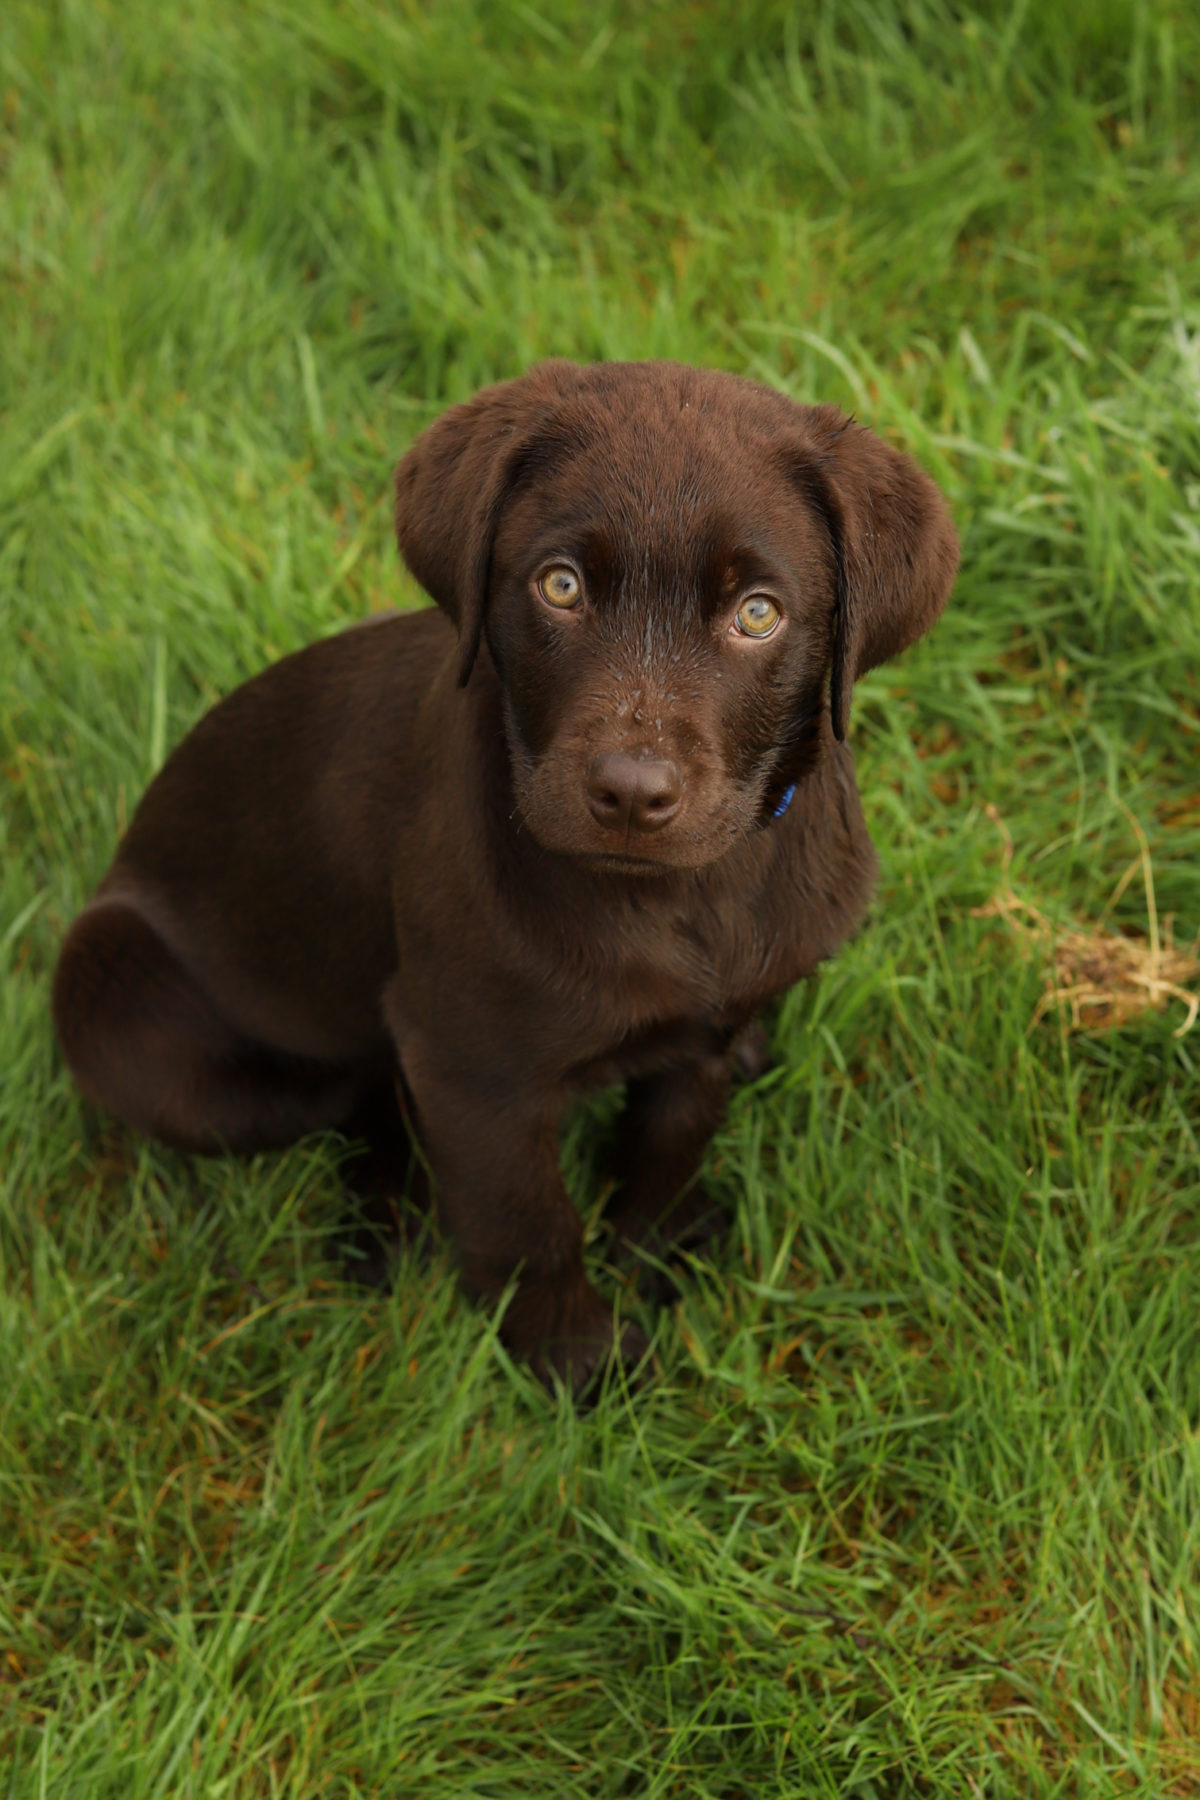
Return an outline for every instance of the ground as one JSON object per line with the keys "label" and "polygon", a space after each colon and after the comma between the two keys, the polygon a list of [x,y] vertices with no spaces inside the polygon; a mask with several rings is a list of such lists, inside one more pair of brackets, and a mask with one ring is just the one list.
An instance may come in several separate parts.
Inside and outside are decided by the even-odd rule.
{"label": "ground", "polygon": [[[230,0],[11,0],[0,52],[0,1752],[11,1796],[660,1797],[1200,1794],[1199,1028],[1186,1032],[1200,905],[1200,22],[1183,4],[857,0],[849,4],[315,0],[247,7]],[[833,399],[918,458],[944,487],[964,536],[963,574],[937,632],[859,687],[852,733],[884,875],[867,929],[769,1021],[777,1066],[739,1094],[708,1171],[732,1211],[729,1238],[657,1318],[597,1260],[596,1278],[654,1334],[655,1370],[635,1394],[616,1383],[587,1414],[543,1393],[460,1297],[441,1245],[415,1245],[387,1296],[349,1288],[328,1252],[340,1212],[335,1140],[246,1164],[172,1157],[83,1109],[54,1051],[46,1002],[56,946],[165,750],[213,699],[276,655],[384,606],[421,603],[389,543],[388,468],[418,428],[451,401],[544,355],[683,358],[755,375],[804,400]],[[564,1150],[579,1205],[595,1223],[603,1104],[575,1122]]]}

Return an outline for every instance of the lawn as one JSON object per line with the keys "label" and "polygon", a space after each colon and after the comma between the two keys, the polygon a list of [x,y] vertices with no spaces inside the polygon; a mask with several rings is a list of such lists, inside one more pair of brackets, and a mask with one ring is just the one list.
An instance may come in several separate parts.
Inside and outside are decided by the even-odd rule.
{"label": "lawn", "polygon": [[[0,62],[0,1796],[92,1800],[249,1796],[524,1799],[1200,1795],[1200,1028],[1185,1030],[1200,976],[1180,957],[1171,994],[1145,983],[1200,930],[1200,16],[1182,0],[815,0],[293,0],[8,0]],[[728,1239],[656,1316],[605,1269],[596,1152],[612,1110],[601,1101],[572,1124],[563,1150],[602,1284],[654,1334],[654,1372],[580,1413],[511,1364],[436,1240],[414,1247],[386,1296],[347,1286],[329,1250],[342,1216],[336,1139],[247,1163],[172,1156],[83,1107],[53,1047],[47,996],[57,946],[165,751],[217,696],[279,654],[380,608],[423,604],[389,540],[389,466],[444,405],[545,355],[678,358],[752,374],[803,400],[832,399],[921,460],[948,493],[965,545],[955,598],[932,637],[860,686],[851,730],[883,874],[867,928],[769,1020],[776,1066],[737,1096],[709,1169],[731,1212]]]}

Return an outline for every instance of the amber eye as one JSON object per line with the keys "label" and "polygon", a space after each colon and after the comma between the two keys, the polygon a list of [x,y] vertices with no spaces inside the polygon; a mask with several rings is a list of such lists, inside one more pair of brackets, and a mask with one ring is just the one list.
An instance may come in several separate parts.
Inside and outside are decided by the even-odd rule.
{"label": "amber eye", "polygon": [[581,597],[581,584],[573,569],[563,565],[557,565],[547,570],[539,577],[536,585],[539,594],[547,603],[556,608],[565,610],[575,606]]}
{"label": "amber eye", "polygon": [[770,635],[779,623],[781,615],[777,605],[764,595],[758,594],[745,599],[735,615],[735,626],[740,633],[755,638],[763,638]]}

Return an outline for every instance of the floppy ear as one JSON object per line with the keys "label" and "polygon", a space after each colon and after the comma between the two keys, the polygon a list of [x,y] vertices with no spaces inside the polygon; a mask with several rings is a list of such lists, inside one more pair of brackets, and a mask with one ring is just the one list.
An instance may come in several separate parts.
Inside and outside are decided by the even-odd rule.
{"label": "floppy ear", "polygon": [[483,632],[493,541],[505,500],[519,476],[536,426],[548,413],[568,371],[576,373],[576,364],[549,361],[521,378],[486,388],[469,401],[452,407],[421,434],[403,457],[395,470],[395,524],[399,549],[411,573],[454,622],[459,632],[459,686],[466,684],[476,659]]}
{"label": "floppy ear", "polygon": [[797,472],[828,520],[836,558],[836,613],[830,684],[832,725],[839,741],[846,736],[853,682],[863,673],[900,652],[930,628],[946,604],[959,563],[958,540],[940,491],[915,463],[830,405],[806,409],[808,451]]}

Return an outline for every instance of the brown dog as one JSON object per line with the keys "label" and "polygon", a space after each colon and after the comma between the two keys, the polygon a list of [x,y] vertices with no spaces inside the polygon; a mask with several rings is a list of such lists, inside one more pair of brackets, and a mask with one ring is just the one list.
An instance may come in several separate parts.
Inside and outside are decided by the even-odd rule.
{"label": "brown dog", "polygon": [[[54,1009],[62,1048],[83,1092],[155,1138],[200,1152],[263,1150],[330,1126],[354,1130],[398,1076],[430,1166],[468,1290],[493,1300],[518,1276],[503,1328],[510,1345],[581,1387],[614,1348],[611,1310],[584,1277],[580,1222],[564,1191],[556,1153],[560,1116],[573,1095],[603,1083],[628,1083],[613,1224],[626,1242],[664,1246],[698,1222],[695,1172],[723,1110],[737,1043],[759,1007],[828,958],[861,918],[875,871],[845,739],[852,681],[926,631],[947,600],[958,544],[937,489],[914,464],[828,406],[805,408],[745,379],[666,363],[582,366],[553,361],[452,409],[416,441],[396,470],[396,524],[403,558],[442,610],[376,620],[294,654],[238,689],[200,721],[151,785],[99,891],[68,933],[55,980]],[[628,1326],[618,1350],[634,1358],[645,1341]]]}

